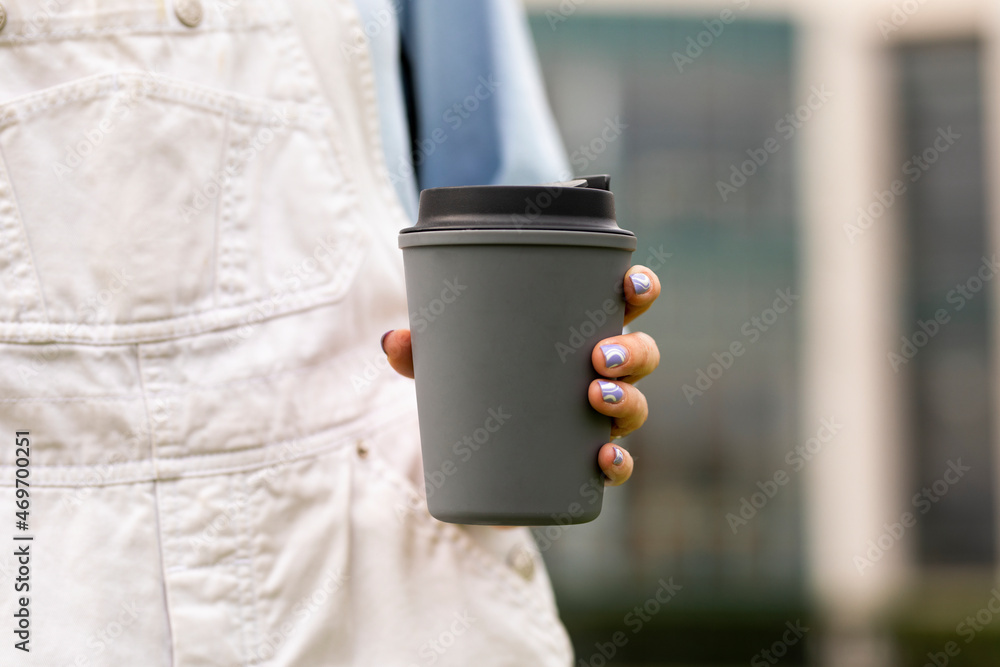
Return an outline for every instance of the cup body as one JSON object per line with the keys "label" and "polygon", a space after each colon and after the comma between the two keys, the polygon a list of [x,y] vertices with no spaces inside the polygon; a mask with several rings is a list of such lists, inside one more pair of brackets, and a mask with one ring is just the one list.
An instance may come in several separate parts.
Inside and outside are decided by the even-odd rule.
{"label": "cup body", "polygon": [[592,363],[592,349],[601,339],[622,333],[624,313],[622,283],[635,247],[635,237],[603,233],[525,229],[513,230],[458,229],[401,234],[412,342],[425,483],[430,514],[443,521],[468,524],[517,525],[575,524],[592,520],[600,514],[604,485],[596,454],[610,436],[611,419],[596,412],[588,403],[588,385],[598,377]]}

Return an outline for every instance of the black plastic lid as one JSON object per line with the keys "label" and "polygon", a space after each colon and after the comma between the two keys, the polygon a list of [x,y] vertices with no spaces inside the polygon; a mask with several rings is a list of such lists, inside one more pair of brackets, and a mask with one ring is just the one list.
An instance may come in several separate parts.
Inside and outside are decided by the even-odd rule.
{"label": "black plastic lid", "polygon": [[611,178],[607,175],[581,177],[572,181],[532,186],[468,186],[431,188],[420,193],[418,223],[401,231],[401,235],[416,232],[468,229],[481,230],[522,230],[529,229],[610,233],[633,236],[632,232],[619,228],[616,222],[613,195],[609,189]]}

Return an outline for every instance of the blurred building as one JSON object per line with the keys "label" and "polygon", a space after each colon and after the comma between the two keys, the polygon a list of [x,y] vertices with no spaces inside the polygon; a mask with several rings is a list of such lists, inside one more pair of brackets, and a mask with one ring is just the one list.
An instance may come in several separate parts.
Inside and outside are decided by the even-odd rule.
{"label": "blurred building", "polygon": [[[658,339],[663,358],[660,370],[641,384],[650,401],[650,422],[626,442],[638,462],[633,482],[608,494],[603,517],[584,528],[537,530],[581,664],[810,664],[848,667],[939,664],[996,665],[1000,657],[1000,589],[995,589],[998,529],[997,400],[996,253],[1000,216],[996,187],[1000,162],[1000,5],[986,0],[799,0],[528,0],[528,7],[551,101],[577,174],[610,172],[621,224],[640,236],[635,260],[657,270],[665,289],[657,307],[636,323]],[[651,602],[670,580],[681,587],[668,602]]]}

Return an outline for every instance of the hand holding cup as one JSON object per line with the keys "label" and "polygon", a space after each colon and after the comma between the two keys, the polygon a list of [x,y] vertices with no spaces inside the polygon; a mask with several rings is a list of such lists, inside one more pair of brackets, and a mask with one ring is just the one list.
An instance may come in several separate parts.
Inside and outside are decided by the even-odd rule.
{"label": "hand holding cup", "polygon": [[[612,437],[624,436],[641,427],[648,417],[647,400],[634,383],[653,372],[659,363],[659,351],[655,341],[646,333],[634,332],[605,339],[592,349],[592,359],[595,370],[606,379],[592,381],[587,398],[596,411],[613,418]],[[660,294],[661,286],[658,277],[651,269],[639,265],[629,268],[623,284],[626,305],[625,324],[630,323],[651,307]],[[383,335],[381,345],[393,369],[405,377],[413,378],[413,365],[410,330],[398,328]],[[598,452],[598,462],[606,477],[608,486],[617,486],[627,481],[633,470],[633,461],[629,452],[619,445],[607,442]],[[617,346],[624,352],[620,360],[616,351],[608,346]]]}

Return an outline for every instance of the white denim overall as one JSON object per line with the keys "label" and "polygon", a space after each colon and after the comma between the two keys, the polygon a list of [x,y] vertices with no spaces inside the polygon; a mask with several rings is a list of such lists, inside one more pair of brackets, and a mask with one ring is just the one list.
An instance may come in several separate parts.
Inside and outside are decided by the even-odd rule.
{"label": "white denim overall", "polygon": [[[349,0],[251,1],[0,0],[7,20],[0,34],[0,443],[0,655],[0,665],[161,667],[232,666],[568,665],[572,659],[547,578],[527,531],[466,528],[436,522],[425,511],[412,383],[389,370],[377,342],[384,331],[407,323],[397,231],[408,223],[384,175],[371,68],[365,49],[339,49],[365,40]],[[27,530],[16,529],[17,470],[28,469]],[[20,597],[28,597],[30,653],[15,648]],[[16,456],[15,432],[28,431],[29,456]],[[15,550],[27,544],[26,578]]]}

